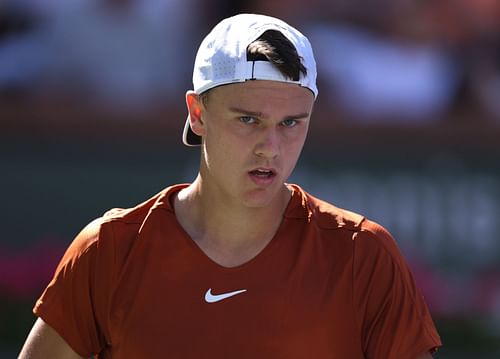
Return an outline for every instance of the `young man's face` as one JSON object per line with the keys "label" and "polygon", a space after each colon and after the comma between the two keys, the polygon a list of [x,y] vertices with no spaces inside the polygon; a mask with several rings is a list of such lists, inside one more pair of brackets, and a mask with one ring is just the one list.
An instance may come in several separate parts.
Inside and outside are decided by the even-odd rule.
{"label": "young man's face", "polygon": [[224,200],[240,203],[252,207],[261,207],[269,204],[286,190],[283,185],[291,173],[298,159],[306,137],[314,101],[312,92],[297,85],[272,81],[255,80],[241,83],[222,86],[212,89],[204,102],[198,99],[195,106],[199,106],[200,121],[192,121],[194,131],[203,137],[202,161],[200,172],[204,183]]}

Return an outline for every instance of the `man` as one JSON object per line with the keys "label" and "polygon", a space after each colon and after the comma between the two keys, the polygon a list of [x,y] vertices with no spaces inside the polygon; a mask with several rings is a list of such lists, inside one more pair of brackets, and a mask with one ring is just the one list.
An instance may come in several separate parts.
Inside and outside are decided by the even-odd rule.
{"label": "man", "polygon": [[295,165],[304,144],[317,91],[315,62],[309,42],[300,32],[280,20],[260,15],[243,14],[222,20],[202,42],[196,58],[193,77],[194,89],[185,95],[189,116],[182,136],[185,144],[202,147],[199,174],[190,185],[174,185],[134,208],[113,210],[91,223],[76,237],[58,267],[54,278],[36,304],[34,311],[39,317],[21,353],[21,358],[76,358],[96,355],[100,358],[373,358],[428,358],[441,343],[426,306],[393,239],[385,229],[357,214],[339,209],[308,194],[298,186],[285,183]]}

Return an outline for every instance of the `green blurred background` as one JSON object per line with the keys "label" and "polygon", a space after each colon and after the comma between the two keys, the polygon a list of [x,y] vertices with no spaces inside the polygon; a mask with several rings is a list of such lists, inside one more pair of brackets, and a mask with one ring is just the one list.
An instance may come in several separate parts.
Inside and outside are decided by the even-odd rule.
{"label": "green blurred background", "polygon": [[186,114],[183,93],[191,87],[190,76],[194,54],[203,34],[223,17],[241,11],[258,12],[283,17],[304,31],[311,38],[318,62],[320,92],[304,153],[290,181],[300,183],[306,190],[333,203],[364,214],[387,227],[396,238],[429,305],[444,344],[436,358],[499,358],[500,354],[500,7],[498,1],[375,1],[371,3],[315,0],[304,3],[296,1],[152,1],[113,0],[86,2],[53,0],[39,3],[25,0],[0,2],[0,189],[2,198],[0,248],[0,358],[15,358],[35,319],[30,310],[51,277],[58,260],[76,233],[87,223],[110,208],[133,206],[173,183],[192,181],[196,174],[199,150],[183,146],[180,137]]}

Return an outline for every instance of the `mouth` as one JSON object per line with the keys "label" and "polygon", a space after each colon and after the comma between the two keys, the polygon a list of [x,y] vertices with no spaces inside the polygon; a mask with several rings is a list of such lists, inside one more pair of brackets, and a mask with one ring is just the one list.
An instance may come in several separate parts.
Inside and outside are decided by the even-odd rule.
{"label": "mouth", "polygon": [[262,168],[257,168],[252,170],[248,172],[250,178],[257,186],[261,187],[265,187],[269,186],[275,182],[275,178],[277,177],[277,173],[274,169],[270,168],[266,168],[260,167]]}
{"label": "mouth", "polygon": [[257,169],[249,171],[249,174],[258,178],[267,179],[272,178],[276,176],[276,172],[272,169],[261,168],[257,168]]}

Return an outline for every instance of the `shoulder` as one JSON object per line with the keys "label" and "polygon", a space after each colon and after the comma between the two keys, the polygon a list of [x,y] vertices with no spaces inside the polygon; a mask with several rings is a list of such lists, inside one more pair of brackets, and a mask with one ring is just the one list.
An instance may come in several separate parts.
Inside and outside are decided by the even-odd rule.
{"label": "shoulder", "polygon": [[103,225],[110,223],[132,224],[141,224],[145,219],[150,211],[154,208],[164,206],[169,207],[169,200],[168,198],[174,187],[168,187],[145,201],[131,208],[114,208],[107,211],[100,219],[100,223]]}
{"label": "shoulder", "polygon": [[344,229],[350,231],[357,231],[361,230],[366,219],[363,215],[344,209],[338,207],[328,202],[318,198],[306,192],[299,188],[304,200],[308,214],[309,220],[314,222],[320,229],[330,230],[339,229]]}
{"label": "shoulder", "polygon": [[395,256],[399,256],[399,250],[393,237],[387,229],[378,223],[367,218],[363,215],[355,212],[338,207],[328,202],[313,196],[302,190],[306,204],[310,220],[321,230],[339,230],[344,232],[353,242],[357,247],[365,247],[371,250],[377,249],[388,253]]}
{"label": "shoulder", "polygon": [[159,208],[164,207],[169,208],[168,198],[175,186],[169,187],[153,196],[145,201],[131,208],[114,208],[107,211],[100,217],[95,219],[86,225],[74,239],[68,251],[82,254],[96,247],[104,250],[105,248],[118,245],[121,243],[125,245],[135,238],[141,226],[147,218],[149,213],[155,208]]}

